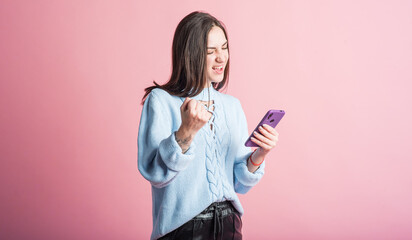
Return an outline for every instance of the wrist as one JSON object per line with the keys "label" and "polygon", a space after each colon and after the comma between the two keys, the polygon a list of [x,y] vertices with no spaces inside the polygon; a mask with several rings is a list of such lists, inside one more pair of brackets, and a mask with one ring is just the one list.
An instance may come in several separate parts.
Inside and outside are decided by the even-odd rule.
{"label": "wrist", "polygon": [[259,147],[259,148],[256,149],[255,151],[256,151],[255,155],[258,155],[264,158],[265,158],[267,154],[268,154],[270,150],[265,150]]}
{"label": "wrist", "polygon": [[190,139],[190,141],[193,137],[193,134],[189,131],[182,127],[181,127],[176,131],[175,136],[176,134],[176,138],[183,139]]}
{"label": "wrist", "polygon": [[181,148],[182,149],[182,153],[186,153],[186,150],[187,152],[189,148],[193,138],[192,135],[183,129],[179,128],[179,130],[175,132],[175,139],[178,144]]}
{"label": "wrist", "polygon": [[251,155],[250,155],[248,159],[252,165],[256,167],[260,166],[263,162],[264,160],[264,156],[260,155],[262,156],[257,156],[256,151],[259,149],[255,149]]}

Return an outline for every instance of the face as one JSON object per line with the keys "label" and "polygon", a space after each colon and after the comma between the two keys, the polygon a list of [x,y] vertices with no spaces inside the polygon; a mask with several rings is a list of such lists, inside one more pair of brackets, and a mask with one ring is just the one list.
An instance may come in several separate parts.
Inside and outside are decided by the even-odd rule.
{"label": "face", "polygon": [[224,77],[224,72],[227,62],[229,58],[228,49],[228,45],[227,40],[223,31],[220,27],[213,26],[208,35],[207,50],[206,69],[207,87],[208,87],[211,82],[221,82]]}

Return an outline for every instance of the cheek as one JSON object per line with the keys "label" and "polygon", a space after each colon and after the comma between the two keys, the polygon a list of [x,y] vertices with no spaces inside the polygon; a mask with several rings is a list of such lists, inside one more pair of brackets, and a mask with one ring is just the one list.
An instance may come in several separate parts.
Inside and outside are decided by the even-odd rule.
{"label": "cheek", "polygon": [[206,66],[207,70],[210,70],[213,65],[214,61],[214,59],[212,57],[208,56],[206,62]]}

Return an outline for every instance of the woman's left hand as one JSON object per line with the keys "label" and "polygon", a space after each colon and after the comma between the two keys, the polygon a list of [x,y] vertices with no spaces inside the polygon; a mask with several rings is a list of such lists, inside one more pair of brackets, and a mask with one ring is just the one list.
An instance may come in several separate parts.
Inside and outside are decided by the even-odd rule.
{"label": "woman's left hand", "polygon": [[266,124],[263,124],[265,125],[259,127],[259,132],[255,132],[253,133],[254,137],[251,138],[252,142],[256,143],[260,147],[259,151],[260,151],[266,155],[272,149],[276,146],[278,139],[279,133],[272,127]]}

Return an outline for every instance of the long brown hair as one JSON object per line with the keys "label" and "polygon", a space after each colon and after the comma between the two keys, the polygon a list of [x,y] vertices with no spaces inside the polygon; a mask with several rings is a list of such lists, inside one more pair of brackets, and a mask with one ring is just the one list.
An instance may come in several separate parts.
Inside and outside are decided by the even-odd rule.
{"label": "long brown hair", "polygon": [[[183,18],[178,25],[174,34],[172,50],[172,71],[170,79],[167,83],[160,85],[153,80],[154,86],[146,87],[145,94],[142,100],[142,105],[148,95],[154,88],[160,88],[168,92],[169,94],[181,97],[192,97],[198,95],[203,89],[207,82],[205,70],[206,63],[207,45],[208,34],[213,26],[220,27],[224,32],[226,39],[228,39],[224,24],[211,15],[203,12],[195,11]],[[229,59],[225,68],[223,81],[216,83],[212,83],[213,88],[219,90],[227,86],[229,73]],[[228,50],[229,52],[229,43]]]}

